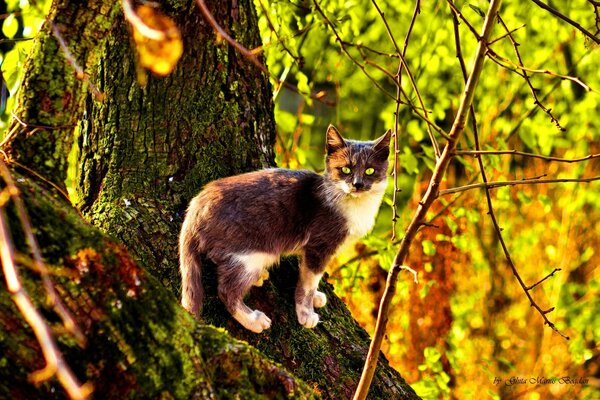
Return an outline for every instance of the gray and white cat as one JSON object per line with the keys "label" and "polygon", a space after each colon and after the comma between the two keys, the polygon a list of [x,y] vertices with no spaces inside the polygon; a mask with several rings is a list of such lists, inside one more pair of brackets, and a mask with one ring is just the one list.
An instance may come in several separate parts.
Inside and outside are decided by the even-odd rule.
{"label": "gray and white cat", "polygon": [[210,183],[190,202],[180,235],[180,270],[182,277],[182,306],[199,318],[204,294],[201,279],[200,254],[204,254],[217,265],[218,293],[226,308],[239,323],[251,331],[259,333],[270,327],[271,321],[262,311],[249,309],[242,300],[252,286],[261,286],[269,275],[268,268],[277,263],[282,254],[294,254],[300,256],[300,275],[295,293],[296,311],[299,323],[307,328],[314,328],[320,320],[314,309],[326,305],[326,296],[317,290],[318,284],[330,259],[343,244],[366,235],[372,228],[386,188],[389,149],[390,131],[374,141],[357,141],[344,139],[331,124],[327,130],[326,151],[326,172],[322,175],[306,170],[268,169],[220,179]]}

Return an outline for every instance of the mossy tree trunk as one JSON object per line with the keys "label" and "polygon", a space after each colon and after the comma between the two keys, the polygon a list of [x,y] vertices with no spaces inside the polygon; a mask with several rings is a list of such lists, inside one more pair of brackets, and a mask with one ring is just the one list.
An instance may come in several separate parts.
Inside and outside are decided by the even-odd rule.
{"label": "mossy tree trunk", "polygon": [[[208,297],[204,315],[205,322],[226,328],[231,333],[199,324],[178,306],[177,236],[187,202],[210,179],[273,165],[273,106],[267,77],[223,43],[215,43],[213,32],[192,1],[166,1],[162,9],[176,20],[184,39],[184,54],[173,74],[162,79],[151,77],[143,90],[136,83],[135,57],[118,2],[80,2],[55,0],[49,20],[58,26],[71,52],[106,98],[98,102],[73,75],[72,67],[65,61],[48,25],[44,27],[28,65],[17,113],[30,126],[16,128],[4,149],[17,176],[45,258],[66,304],[72,309],[87,338],[87,347],[81,348],[65,334],[58,338],[67,360],[81,380],[91,380],[96,386],[96,398],[281,398],[351,398],[368,348],[368,334],[358,326],[329,284],[321,284],[330,301],[321,313],[323,321],[315,330],[306,330],[296,323],[292,294],[297,278],[296,260],[285,260],[265,287],[253,289],[249,301],[272,316],[274,327],[259,336],[245,331],[229,316],[214,294],[214,276],[207,270]],[[4,290],[0,294],[1,397],[43,398],[61,389],[53,380],[38,387],[27,384],[27,373],[44,366],[39,347]],[[251,0],[226,2],[214,1],[209,6],[219,23],[247,48],[260,45],[255,12]],[[382,358],[371,392],[371,398],[417,398],[413,391]],[[75,125],[79,124],[79,160],[78,207],[100,230],[87,224],[62,196]],[[22,267],[26,288],[45,309],[37,274]],[[27,253],[15,218],[9,220],[18,251]]]}

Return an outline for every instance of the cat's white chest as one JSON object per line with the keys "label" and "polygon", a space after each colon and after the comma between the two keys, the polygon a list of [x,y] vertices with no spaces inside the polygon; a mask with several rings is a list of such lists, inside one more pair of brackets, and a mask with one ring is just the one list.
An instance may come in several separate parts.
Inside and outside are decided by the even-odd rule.
{"label": "cat's white chest", "polygon": [[379,209],[384,193],[383,191],[373,191],[375,192],[365,193],[361,196],[352,198],[352,197],[347,198],[340,202],[341,211],[346,220],[349,238],[356,239],[364,236],[371,231],[375,223],[375,219]]}

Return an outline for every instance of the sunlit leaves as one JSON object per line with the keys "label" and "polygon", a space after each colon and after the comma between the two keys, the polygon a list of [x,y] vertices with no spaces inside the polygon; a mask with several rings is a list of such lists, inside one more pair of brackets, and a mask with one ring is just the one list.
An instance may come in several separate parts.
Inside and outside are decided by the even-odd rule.
{"label": "sunlit leaves", "polygon": [[[1,66],[2,74],[9,96],[3,106],[3,114],[0,115],[0,129],[4,129],[14,106],[16,93],[21,81],[23,69],[23,65],[28,55],[33,42],[33,38],[37,34],[51,3],[49,0],[43,1],[30,2],[25,0],[15,1],[6,1],[8,13],[2,22],[2,32],[8,39],[14,39],[14,41],[7,40],[4,49],[5,53],[1,53]],[[22,21],[22,25],[19,25],[19,18],[17,18],[17,13]]]}
{"label": "sunlit leaves", "polygon": [[[324,107],[315,102],[311,108],[300,96],[280,93],[276,116],[281,139],[294,154],[301,151],[308,165],[292,164],[301,167],[321,166],[324,127],[334,121],[352,138],[372,139],[377,131],[394,125],[396,103],[383,92],[395,93],[395,86],[382,69],[395,74],[399,60],[384,55],[395,51],[386,31],[370,0],[317,0],[326,17],[315,12],[314,2],[261,1],[279,33],[278,37],[263,24],[270,42],[265,51],[271,68],[279,76],[287,69],[287,81],[307,89],[328,91],[336,107]],[[552,70],[559,74],[579,76],[597,92],[584,92],[570,81],[546,74],[528,73],[533,90],[521,75],[487,59],[474,101],[478,138],[484,150],[517,150],[559,157],[580,157],[598,152],[600,88],[600,51],[586,47],[584,37],[531,2],[503,1],[501,15],[515,42],[498,23],[490,49],[519,66],[515,51],[517,47],[525,67]],[[447,256],[438,243],[446,241],[469,260],[453,267],[460,287],[452,294],[452,332],[447,338],[450,348],[436,348],[454,358],[455,396],[468,398],[488,390],[493,398],[496,391],[478,365],[485,358],[492,377],[500,371],[511,373],[532,367],[539,356],[524,349],[523,343],[536,341],[535,346],[556,346],[554,338],[539,325],[540,332],[533,332],[529,307],[506,264],[487,213],[485,192],[477,189],[459,198],[446,198],[450,212],[420,231],[414,251],[425,257]],[[590,327],[595,321],[579,316],[598,306],[588,300],[599,292],[596,284],[574,288],[570,280],[598,277],[589,266],[598,264],[598,254],[589,254],[600,233],[594,222],[598,219],[600,185],[527,186],[496,188],[490,191],[497,218],[512,256],[530,285],[558,266],[564,270],[534,290],[543,305],[557,305],[556,321],[584,337],[576,346],[558,345],[563,351],[545,352],[535,367],[547,372],[555,366],[569,370],[572,356],[579,362],[590,356],[590,346],[596,346],[600,333]],[[456,55],[454,32],[447,1],[422,2],[406,55],[431,120],[445,131],[450,129],[465,82]],[[427,177],[435,160],[424,122],[408,104],[417,105],[415,93],[404,74],[402,82],[403,95],[399,110],[399,197],[398,235],[401,239],[406,220],[402,207],[415,208],[422,185],[413,184]],[[482,156],[489,181],[591,176],[599,174],[597,161],[567,165],[509,155]],[[377,253],[350,263],[352,271],[342,277],[343,290],[356,290],[354,301],[361,305],[370,300],[362,292],[371,277],[364,270],[375,262],[378,267],[369,271],[387,270],[392,262],[396,245],[389,245],[391,187],[373,234],[362,243],[367,247],[359,255]],[[377,0],[385,15],[398,42],[402,45],[415,3]],[[472,156],[454,160],[445,184],[449,187],[481,182],[478,160]],[[444,398],[444,377],[424,362],[417,387],[431,390],[425,397]],[[482,12],[490,3],[485,0],[469,0],[453,2],[477,32],[483,24]],[[587,26],[594,26],[592,4],[566,3],[557,4],[561,11]],[[462,54],[468,71],[478,40],[463,20],[458,27]],[[412,349],[400,332],[388,332],[399,340],[386,351],[396,360]],[[469,123],[459,149],[474,150],[475,132]],[[405,325],[412,298],[403,297],[397,312]],[[567,131],[560,131],[531,95],[531,90]],[[438,286],[425,286],[414,296],[426,301]],[[445,222],[449,230],[442,235],[425,237],[425,230],[436,229]],[[420,272],[439,271],[437,263],[424,262]],[[302,122],[307,114],[315,116],[310,126]],[[404,282],[397,282],[404,294],[409,290]],[[436,363],[430,350],[423,356]],[[356,63],[340,47],[341,42]],[[564,392],[554,396],[573,397]],[[294,55],[289,55],[280,42]]]}

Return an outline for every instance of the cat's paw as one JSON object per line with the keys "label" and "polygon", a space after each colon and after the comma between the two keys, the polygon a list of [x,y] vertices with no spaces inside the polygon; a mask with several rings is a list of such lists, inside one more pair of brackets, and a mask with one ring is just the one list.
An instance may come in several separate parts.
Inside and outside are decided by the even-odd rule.
{"label": "cat's paw", "polygon": [[245,327],[255,333],[260,333],[264,330],[269,329],[271,325],[271,319],[267,317],[264,313],[258,310],[254,310],[249,316],[249,320],[247,325],[244,325]]}
{"label": "cat's paw", "polygon": [[315,291],[313,299],[313,306],[316,308],[320,308],[326,305],[327,299],[325,294],[319,291]]}
{"label": "cat's paw", "polygon": [[319,320],[319,315],[311,311],[305,310],[306,311],[299,312],[298,315],[298,320],[300,324],[306,328],[312,329],[313,328],[318,324]]}

